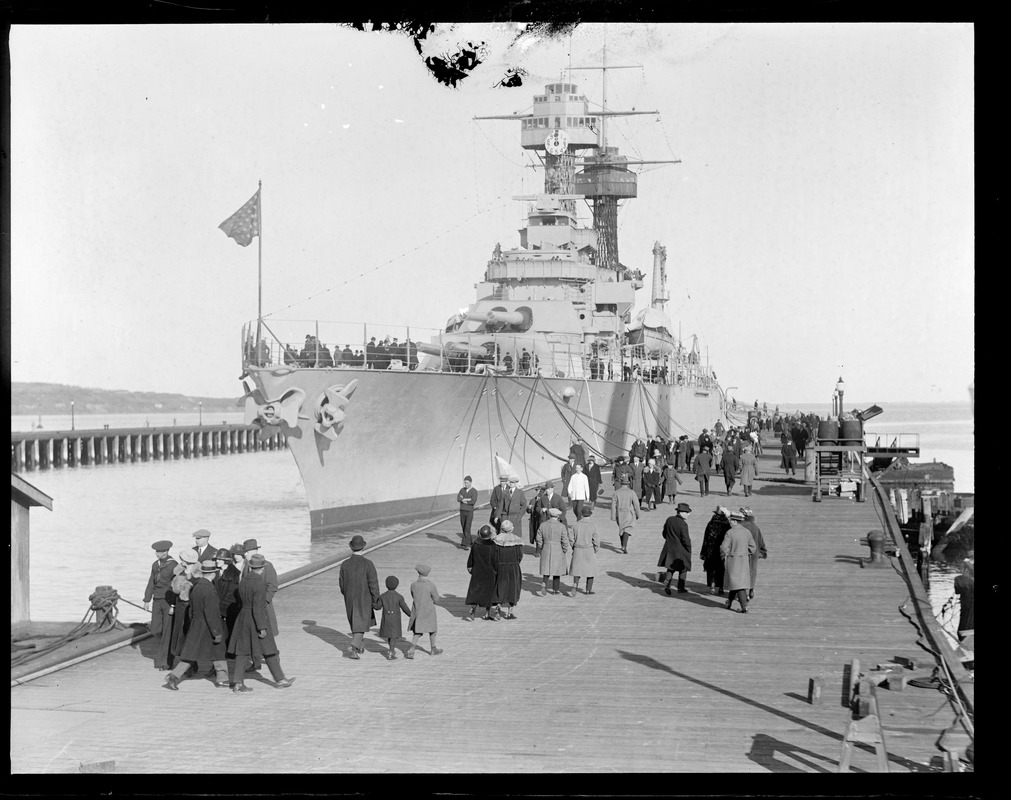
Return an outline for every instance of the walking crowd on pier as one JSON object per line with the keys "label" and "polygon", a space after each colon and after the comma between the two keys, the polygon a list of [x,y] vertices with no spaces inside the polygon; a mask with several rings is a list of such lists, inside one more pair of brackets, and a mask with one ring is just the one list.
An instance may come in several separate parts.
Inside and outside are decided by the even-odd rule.
{"label": "walking crowd on pier", "polygon": [[[280,662],[277,619],[272,602],[278,590],[276,569],[261,553],[255,538],[221,549],[210,544],[208,530],[195,531],[193,546],[171,557],[172,542],[164,539],[151,545],[156,554],[143,601],[152,614],[151,631],[158,641],[154,667],[168,672],[165,687],[176,692],[184,678],[193,675],[208,677],[215,686],[246,694],[245,676],[267,665],[275,688],[289,688],[295,679],[286,677]],[[457,495],[461,535],[460,547],[467,550],[466,620],[515,620],[524,585],[522,568],[525,545],[533,545],[534,573],[541,578],[534,595],[593,595],[608,524],[593,517],[604,489],[598,457],[580,437],[574,437],[558,478],[535,487],[529,498],[512,470],[501,470],[499,484],[491,492],[487,522],[473,532],[479,494],[470,475]],[[622,555],[627,555],[636,521],[669,503],[671,512],[659,526],[661,541],[656,578],[667,595],[690,593],[686,580],[693,567],[690,504],[682,500],[689,475],[697,482],[699,498],[709,495],[709,476],[722,475],[728,498],[740,479],[744,498],[751,495],[762,450],[761,432],[774,417],[751,414],[747,426],[726,426],[720,421],[697,436],[636,438],[628,452],[613,461],[612,481],[614,488],[608,521],[615,527]],[[398,592],[399,578],[387,575],[382,592],[375,564],[361,553],[368,544],[357,534],[350,541],[351,556],[341,563],[338,581],[351,634],[347,657],[358,660],[366,651],[363,638],[377,623],[376,612],[381,612],[378,634],[386,643],[385,657],[395,661],[404,632],[402,614],[413,639],[403,656],[413,660],[421,639],[428,633],[433,657],[444,652],[437,644],[439,594],[427,564],[416,564],[417,579],[410,585],[410,603]],[[704,529],[698,554],[708,592],[726,597],[725,607],[747,613],[755,594],[759,561],[768,557],[766,543],[750,506],[734,510],[719,504]],[[792,445],[803,438],[808,422],[783,417],[780,426]],[[561,585],[564,576],[571,577],[571,588]]]}

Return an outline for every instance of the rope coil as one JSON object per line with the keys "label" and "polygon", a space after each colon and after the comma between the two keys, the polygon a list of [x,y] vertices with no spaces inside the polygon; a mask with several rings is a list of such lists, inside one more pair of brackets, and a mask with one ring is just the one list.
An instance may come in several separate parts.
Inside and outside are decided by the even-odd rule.
{"label": "rope coil", "polygon": [[44,638],[53,640],[39,646],[11,655],[11,668],[28,663],[63,646],[92,633],[102,633],[124,627],[118,620],[117,602],[122,599],[131,605],[137,605],[120,597],[116,589],[110,586],[99,586],[89,597],[90,606],[81,621],[71,630],[62,636],[54,637],[39,636],[34,638]]}

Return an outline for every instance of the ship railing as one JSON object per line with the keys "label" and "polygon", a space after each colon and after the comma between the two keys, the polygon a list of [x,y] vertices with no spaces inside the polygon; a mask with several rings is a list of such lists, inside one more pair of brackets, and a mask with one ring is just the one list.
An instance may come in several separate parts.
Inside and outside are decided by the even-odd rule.
{"label": "ship railing", "polygon": [[[252,320],[242,327],[242,360],[244,368],[248,366],[262,367],[283,365],[310,368],[352,368],[417,369],[420,361],[416,343],[427,342],[439,333],[439,329],[371,323],[275,319],[270,318],[260,321]],[[258,326],[260,330],[259,342],[255,339]],[[376,351],[381,346],[386,349]]]}
{"label": "ship railing", "polygon": [[[641,346],[620,346],[615,342],[553,341],[544,350],[544,337],[525,337],[511,333],[498,335],[485,333],[466,334],[472,342],[465,355],[449,353],[427,357],[416,349],[416,343],[437,344],[444,339],[442,329],[369,323],[267,318],[246,323],[241,331],[242,367],[355,368],[481,373],[488,371],[525,376],[565,377],[579,380],[636,381],[710,389],[716,386],[715,381],[700,365],[677,353],[655,358],[648,358]],[[489,338],[497,345],[486,356],[474,355]]]}

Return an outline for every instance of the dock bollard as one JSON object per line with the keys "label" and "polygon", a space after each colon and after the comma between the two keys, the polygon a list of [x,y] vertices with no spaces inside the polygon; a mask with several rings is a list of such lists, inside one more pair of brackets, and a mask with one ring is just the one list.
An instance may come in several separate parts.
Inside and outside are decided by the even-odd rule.
{"label": "dock bollard", "polygon": [[885,536],[881,531],[875,530],[869,532],[866,538],[866,542],[870,549],[870,559],[862,559],[862,566],[881,567],[887,564],[884,554]]}

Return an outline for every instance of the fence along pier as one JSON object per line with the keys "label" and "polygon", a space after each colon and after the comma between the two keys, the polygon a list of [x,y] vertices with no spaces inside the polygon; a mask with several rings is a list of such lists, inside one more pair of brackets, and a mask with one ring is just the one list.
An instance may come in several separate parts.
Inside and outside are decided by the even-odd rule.
{"label": "fence along pier", "polygon": [[16,473],[55,468],[97,465],[115,463],[131,463],[249,452],[272,451],[286,447],[286,437],[280,431],[262,436],[257,426],[222,424],[214,425],[126,428],[92,430],[11,432],[11,470]]}

